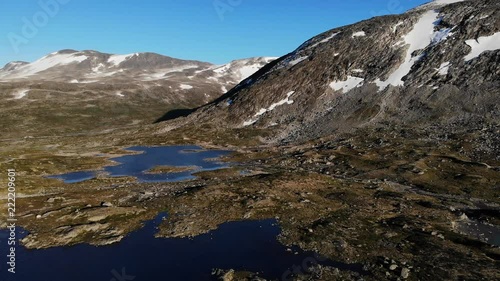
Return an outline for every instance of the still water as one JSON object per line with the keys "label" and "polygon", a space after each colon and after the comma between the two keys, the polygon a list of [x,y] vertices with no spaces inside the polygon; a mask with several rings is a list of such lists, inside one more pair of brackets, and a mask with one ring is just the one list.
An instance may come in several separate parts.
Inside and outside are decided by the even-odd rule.
{"label": "still water", "polygon": [[[127,176],[134,177],[140,182],[168,182],[192,179],[195,178],[194,173],[202,171],[206,171],[219,169],[227,167],[229,163],[225,163],[215,160],[221,157],[228,155],[231,151],[217,150],[206,150],[196,146],[172,146],[150,147],[137,146],[126,149],[129,151],[137,152],[137,154],[123,156],[110,159],[118,163],[118,165],[105,167],[103,172],[110,177],[123,177]],[[97,171],[80,171],[57,175],[48,177],[62,180],[66,183],[75,183],[85,181],[97,177]],[[148,170],[158,166],[168,166],[180,168],[185,167],[196,167],[195,169],[181,172],[154,174],[148,173]]]}
{"label": "still water", "polygon": [[[21,246],[16,247],[16,275],[10,274],[5,271],[6,252],[2,251],[2,266],[0,270],[0,280],[5,281],[118,281],[122,280],[147,281],[163,280],[176,281],[195,281],[214,280],[211,274],[213,268],[244,270],[261,273],[261,277],[277,280],[288,280],[290,271],[294,267],[304,271],[304,265],[317,263],[360,272],[362,266],[345,264],[326,260],[311,252],[305,252],[294,248],[290,251],[276,239],[281,230],[275,220],[245,221],[223,223],[217,230],[191,238],[155,238],[154,235],[157,230],[157,226],[166,215],[161,213],[154,220],[147,222],[143,228],[131,234],[118,243],[112,245],[97,247],[84,244],[68,247],[60,247],[38,250],[28,250]],[[7,230],[0,230],[1,237],[5,237]],[[26,234],[19,233],[19,238]]]}

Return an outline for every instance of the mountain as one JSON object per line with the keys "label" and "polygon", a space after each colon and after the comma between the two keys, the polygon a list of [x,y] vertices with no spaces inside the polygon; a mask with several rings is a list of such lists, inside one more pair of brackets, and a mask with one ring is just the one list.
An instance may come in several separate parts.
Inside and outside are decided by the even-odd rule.
{"label": "mountain", "polygon": [[1,70],[0,68],[0,73],[3,72],[10,72],[16,70],[18,68],[27,64],[29,64],[28,62],[18,61],[14,61],[9,63],[7,63]]}
{"label": "mountain", "polygon": [[365,127],[386,127],[390,124],[432,130],[439,128],[451,131],[455,128],[480,127],[498,123],[500,110],[498,103],[500,64],[500,2],[493,0],[464,1],[438,0],[409,11],[404,14],[379,17],[327,31],[307,41],[292,52],[270,63],[212,103],[199,109],[184,120],[188,124],[215,123],[222,127],[235,128],[263,128],[277,131],[272,140],[288,141],[305,140],[343,132],[348,132]]}
{"label": "mountain", "polygon": [[47,55],[32,63],[20,62],[11,62],[0,70],[0,82],[12,81],[29,80],[77,83],[120,82],[126,81],[149,82],[153,81],[158,82],[166,80],[177,80],[181,82],[205,82],[210,81],[218,83],[225,87],[230,87],[251,75],[274,58],[254,58],[238,60],[225,65],[215,65],[205,62],[177,59],[153,53],[137,53],[125,55],[115,55],[91,51],[62,50]]}
{"label": "mountain", "polygon": [[205,62],[177,59],[153,53],[137,53],[126,55],[115,55],[92,51],[61,50],[47,55],[33,62],[12,62],[0,69],[0,105],[2,109],[0,116],[5,122],[3,128],[4,134],[13,137],[56,135],[95,132],[129,126],[139,126],[152,123],[160,117],[166,109],[179,109],[199,107],[216,99],[263,66],[274,59],[266,57],[237,60],[224,65],[216,65]]}

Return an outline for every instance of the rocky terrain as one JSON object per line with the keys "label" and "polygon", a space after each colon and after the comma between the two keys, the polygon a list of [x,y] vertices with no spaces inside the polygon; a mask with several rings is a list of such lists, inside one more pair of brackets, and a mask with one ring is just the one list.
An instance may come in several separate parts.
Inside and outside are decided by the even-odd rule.
{"label": "rocky terrain", "polygon": [[[347,262],[361,260],[372,276],[347,275],[320,267],[302,280],[439,280],[483,280],[498,279],[498,253],[499,217],[500,110],[496,101],[500,93],[500,5],[498,1],[479,0],[475,1],[435,1],[400,15],[380,17],[325,32],[307,41],[292,52],[270,63],[217,100],[186,116],[169,121],[157,132],[182,132],[208,124],[236,132],[248,130],[256,131],[260,141],[272,147],[287,147],[277,151],[262,149],[255,165],[269,174],[255,176],[266,183],[243,190],[228,183],[227,195],[236,197],[259,190],[258,195],[238,202],[249,205],[236,216],[251,217],[258,213],[271,210],[285,227],[282,240]],[[198,233],[198,229],[190,230],[191,220],[178,219],[168,226],[166,235],[190,235]],[[325,175],[347,185],[345,190],[321,190],[322,181],[307,181],[316,175]],[[200,198],[216,198],[203,206],[222,204],[220,189],[199,191]],[[252,276],[226,270],[220,276],[229,280],[252,280]],[[332,211],[339,201],[346,205],[344,211]],[[210,221],[205,218],[198,223],[206,225]]]}
{"label": "rocky terrain", "polygon": [[[109,165],[105,158],[126,153],[116,148],[124,145],[143,144],[160,145],[189,142],[200,143],[214,135],[197,131],[197,137],[181,131],[171,132],[171,138],[152,137],[149,131],[127,131],[99,136],[33,140],[28,139],[16,144],[17,152],[10,151],[11,161],[1,165],[18,170],[22,194],[18,195],[19,223],[31,233],[21,242],[29,248],[42,248],[85,243],[104,245],[120,241],[131,231],[140,227],[142,222],[154,218],[158,212],[166,210],[170,215],[159,228],[158,237],[191,237],[216,229],[220,224],[230,221],[275,218],[283,229],[279,239],[283,244],[317,252],[331,260],[360,265],[369,273],[361,276],[359,272],[342,271],[329,267],[319,267],[296,276],[294,280],[430,280],[495,280],[498,275],[499,246],[495,239],[500,230],[498,212],[500,206],[498,187],[500,180],[499,162],[493,160],[477,161],[468,157],[475,150],[476,141],[482,137],[475,134],[454,135],[447,139],[435,139],[411,131],[404,133],[389,128],[378,131],[365,130],[361,133],[319,139],[302,144],[277,147],[246,145],[235,136],[245,134],[237,131],[227,135],[220,134],[219,141],[237,152],[226,160],[238,164],[229,169],[199,173],[197,179],[178,183],[138,183],[132,178],[100,178],[70,185],[40,176],[76,169],[91,169]],[[233,280],[243,280],[259,274],[238,272],[225,268],[221,277],[233,275]],[[108,155],[97,157],[101,152]]]}
{"label": "rocky terrain", "polygon": [[391,123],[420,128],[439,127],[450,132],[465,127],[479,127],[485,123],[498,124],[500,111],[496,102],[499,92],[499,59],[500,13],[498,1],[451,1],[456,3],[443,6],[442,2],[425,5],[401,15],[378,17],[348,26],[333,29],[308,40],[294,51],[271,63],[211,104],[202,108],[188,118],[188,122],[218,122],[222,126],[237,128],[252,126],[263,128],[275,127],[279,133],[273,140],[294,141],[305,140],[341,132],[347,132],[359,127],[376,126]]}
{"label": "rocky terrain", "polygon": [[[147,98],[157,92],[124,92],[152,111],[150,117],[144,107],[135,114],[152,119],[161,106],[164,122],[121,127],[85,134],[60,136],[54,126],[52,138],[28,138],[5,141],[0,151],[2,169],[13,168],[19,171],[19,224],[30,232],[22,242],[27,248],[45,248],[86,243],[101,245],[116,243],[164,210],[170,215],[159,227],[157,237],[191,237],[212,231],[225,222],[275,218],[282,229],[279,239],[284,245],[313,251],[330,260],[359,265],[363,270],[343,270],[330,266],[312,266],[290,275],[288,280],[495,280],[500,278],[500,128],[499,124],[500,2],[489,0],[437,0],[400,15],[379,17],[331,30],[312,38],[290,53],[269,63],[252,75],[261,59],[234,62],[218,67],[196,62],[197,68],[183,70],[169,78],[140,83],[160,83],[161,91],[192,79],[203,91],[214,90],[213,101],[185,98],[183,106],[165,106]],[[233,164],[230,168],[198,173],[196,179],[172,183],[141,183],[130,177],[109,178],[104,175],[82,183],[68,184],[44,176],[72,171],[97,170],[110,163],[109,158],[128,153],[122,149],[135,145],[166,145],[195,144],[208,148],[225,148],[235,152],[225,159]],[[58,94],[81,91],[90,95],[95,91],[113,98],[114,105],[106,110],[116,109],[116,92],[128,86],[118,73],[103,85],[96,83],[70,83],[75,76],[56,82],[19,81],[13,76],[29,65],[14,62],[2,71],[14,75],[1,85],[10,96],[25,83],[32,83],[29,93],[17,93],[18,100],[8,101],[14,105],[44,91],[45,87],[75,87]],[[264,280],[258,272],[244,272],[229,268],[213,268],[214,280]],[[125,75],[142,80],[144,72],[135,68],[134,56],[124,56],[131,60]],[[159,68],[178,67],[186,62],[158,60]],[[42,116],[46,108],[35,100],[30,108]],[[240,78],[241,82],[222,95],[221,87]],[[178,169],[159,165],[150,172]],[[78,75],[86,76],[91,66],[86,65]],[[82,55],[86,52],[63,51],[68,55]],[[20,129],[12,128],[9,135],[17,135]],[[53,124],[54,120],[42,120],[39,124]],[[61,73],[46,71],[56,79]],[[104,64],[111,73],[115,66]]]}
{"label": "rocky terrain", "polygon": [[13,62],[0,69],[0,100],[3,134],[2,138],[32,137],[74,134],[94,133],[109,129],[149,124],[161,117],[166,109],[194,108],[214,100],[274,58],[255,58],[239,60],[223,65],[215,65],[205,62],[181,60],[152,53],[139,53],[127,55],[114,55],[91,51],[62,50],[48,55],[32,63],[20,62]]}

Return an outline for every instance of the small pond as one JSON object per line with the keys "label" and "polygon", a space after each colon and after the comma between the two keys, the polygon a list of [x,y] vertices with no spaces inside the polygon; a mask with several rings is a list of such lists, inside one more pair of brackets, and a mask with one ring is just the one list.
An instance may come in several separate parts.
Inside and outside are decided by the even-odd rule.
{"label": "small pond", "polygon": [[[76,183],[96,178],[98,173],[103,173],[110,177],[134,177],[140,182],[171,182],[192,179],[196,177],[192,174],[202,171],[209,171],[228,167],[228,164],[217,160],[221,157],[228,155],[232,151],[218,150],[207,150],[197,146],[171,146],[151,147],[137,146],[126,149],[129,151],[137,152],[136,154],[128,155],[110,159],[118,163],[118,165],[105,167],[103,171],[82,171],[50,176],[48,177],[62,180],[66,183]],[[178,171],[159,173],[150,173],[151,169],[163,166],[174,168],[185,168],[184,170]]]}

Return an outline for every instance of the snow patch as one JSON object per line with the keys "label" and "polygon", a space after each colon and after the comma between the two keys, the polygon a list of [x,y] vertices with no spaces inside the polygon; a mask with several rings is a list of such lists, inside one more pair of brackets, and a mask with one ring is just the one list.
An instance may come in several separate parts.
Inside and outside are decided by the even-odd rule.
{"label": "snow patch", "polygon": [[438,70],[439,75],[445,76],[446,75],[447,75],[449,71],[449,67],[451,66],[450,62],[446,62],[442,63],[438,69],[435,70]]}
{"label": "snow patch", "polygon": [[134,56],[138,55],[136,52],[135,54],[121,55],[111,55],[108,60],[108,63],[112,64],[117,66],[126,60]]}
{"label": "snow patch", "polygon": [[350,71],[353,71],[351,72],[358,73],[362,73],[365,71],[362,69],[354,69]]}
{"label": "snow patch", "polygon": [[119,97],[123,97],[126,95],[123,95],[121,91],[117,91],[115,94]]}
{"label": "snow patch", "polygon": [[196,68],[198,68],[198,66],[194,64],[189,64],[181,66],[177,67],[174,67],[166,69],[165,70],[165,74],[175,72],[181,72],[185,70]]}
{"label": "snow patch", "polygon": [[338,35],[340,33],[334,33],[324,39],[308,47],[307,49],[310,49],[315,47],[319,45],[320,44],[325,43],[329,41]]}
{"label": "snow patch", "polygon": [[226,75],[230,75],[233,79],[238,81],[242,81],[246,79],[255,73],[268,63],[276,59],[276,57],[257,57],[259,58],[244,59],[230,62],[230,63],[223,65],[214,66],[208,69],[216,73],[216,77],[214,79],[220,78]]}
{"label": "snow patch", "polygon": [[239,72],[241,81],[242,80],[244,80],[252,75],[256,72],[261,68],[261,67],[262,66],[254,64],[256,65],[245,66],[241,67],[238,72]]}
{"label": "snow patch", "polygon": [[325,43],[329,41],[339,34],[340,33],[333,33],[333,34],[327,37],[319,42],[317,43]]}
{"label": "snow patch", "polygon": [[434,0],[434,3],[437,4],[450,4],[458,2],[462,2],[465,0]]}
{"label": "snow patch", "polygon": [[365,35],[367,34],[363,31],[360,31],[353,33],[352,38],[359,37],[367,36]]}
{"label": "snow patch", "polygon": [[398,41],[391,46],[393,47],[402,47],[405,43],[405,41],[403,40],[399,40],[401,41]]}
{"label": "snow patch", "polygon": [[346,93],[353,89],[362,85],[364,81],[364,79],[359,77],[347,76],[347,80],[343,81],[335,81],[329,84],[329,85],[334,91],[342,90],[343,93]]}
{"label": "snow patch", "polygon": [[309,56],[302,56],[304,57],[300,57],[293,60],[288,63],[292,66],[293,66],[309,58],[307,57]]}
{"label": "snow patch", "polygon": [[443,29],[442,29],[433,33],[431,41],[433,44],[437,44],[445,40],[450,36],[454,34],[451,31],[454,29],[452,28],[445,28]]}
{"label": "snow patch", "polygon": [[13,99],[21,99],[23,98],[28,94],[29,90],[27,89],[22,89],[24,90],[20,90],[14,93],[14,95]]}
{"label": "snow patch", "polygon": [[399,22],[395,25],[392,27],[392,32],[395,33],[396,33],[398,27],[404,24],[404,23],[405,22],[401,21]]}
{"label": "snow patch", "polygon": [[186,84],[180,84],[180,88],[184,90],[186,90],[193,89],[194,87],[190,85]]}
{"label": "snow patch", "polygon": [[54,53],[43,57],[35,62],[22,66],[18,67],[13,74],[10,78],[22,77],[30,76],[36,74],[40,72],[59,65],[65,65],[73,63],[79,63],[89,58],[85,55],[71,54],[62,54]]}
{"label": "snow patch", "polygon": [[292,100],[290,100],[291,95],[295,94],[294,93],[294,91],[292,91],[286,94],[288,95],[282,100],[276,103],[273,103],[267,110],[267,111],[271,111],[275,109],[278,105],[279,106],[286,104],[292,104],[295,102]]}
{"label": "snow patch", "polygon": [[267,112],[269,112],[273,110],[277,107],[286,104],[293,104],[294,102],[295,101],[289,99],[295,92],[296,91],[290,91],[284,99],[278,102],[271,104],[267,109],[265,108],[260,109],[254,116],[253,119],[244,122],[242,126],[248,126],[253,124],[257,122],[260,116],[261,116]]}
{"label": "snow patch", "polygon": [[105,65],[101,63],[100,62],[97,66],[92,68],[93,73],[94,72],[98,72],[105,68]]}
{"label": "snow patch", "polygon": [[437,8],[450,4],[463,1],[465,0],[435,0],[425,4],[424,4],[412,10],[422,10],[426,9]]}
{"label": "snow patch", "polygon": [[490,36],[479,37],[476,41],[475,39],[467,40],[464,42],[472,48],[471,52],[466,56],[464,57],[465,61],[469,61],[475,58],[476,58],[482,53],[486,51],[491,51],[495,50],[500,49],[500,32],[498,32]]}
{"label": "snow patch", "polygon": [[[156,72],[142,75],[142,80],[145,81],[151,81],[168,78],[167,74],[179,72],[182,72],[186,70],[198,68],[200,66],[194,65],[184,65],[182,66],[174,67],[170,68],[157,70]],[[193,76],[188,76],[189,79],[193,78]]]}
{"label": "snow patch", "polygon": [[227,65],[220,66],[212,70],[216,73],[222,74],[228,71],[229,70],[231,65],[229,64],[225,64]]}
{"label": "snow patch", "polygon": [[386,81],[382,81],[378,78],[375,82],[379,88],[379,91],[383,90],[390,85],[396,86],[400,86],[404,85],[403,77],[408,74],[413,66],[422,56],[411,57],[413,52],[423,49],[429,45],[434,37],[434,32],[435,22],[439,14],[438,12],[432,10],[423,14],[419,20],[408,34],[403,37],[405,43],[409,45],[404,61],[389,77]]}

